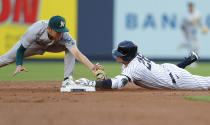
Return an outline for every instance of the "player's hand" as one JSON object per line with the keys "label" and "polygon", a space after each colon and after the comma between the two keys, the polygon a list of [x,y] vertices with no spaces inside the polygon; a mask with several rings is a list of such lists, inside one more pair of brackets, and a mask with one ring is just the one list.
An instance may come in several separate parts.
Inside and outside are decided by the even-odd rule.
{"label": "player's hand", "polygon": [[104,70],[104,66],[103,66],[98,63],[96,63],[92,69],[92,71],[100,70]]}
{"label": "player's hand", "polygon": [[13,74],[13,76],[16,76],[19,72],[23,71],[28,72],[28,70],[24,67],[20,65],[19,64],[16,68],[16,70]]}

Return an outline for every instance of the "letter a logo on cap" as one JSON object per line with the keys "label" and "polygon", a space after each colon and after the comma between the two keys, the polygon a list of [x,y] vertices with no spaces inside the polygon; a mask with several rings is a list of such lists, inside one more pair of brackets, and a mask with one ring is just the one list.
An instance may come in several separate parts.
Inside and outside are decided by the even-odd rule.
{"label": "letter a logo on cap", "polygon": [[60,23],[60,27],[64,27],[65,23],[66,22],[61,21]]}

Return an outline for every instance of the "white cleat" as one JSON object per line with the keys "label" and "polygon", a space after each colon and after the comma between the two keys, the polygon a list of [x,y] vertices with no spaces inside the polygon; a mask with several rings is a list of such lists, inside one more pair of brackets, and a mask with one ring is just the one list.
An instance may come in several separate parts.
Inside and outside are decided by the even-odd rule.
{"label": "white cleat", "polygon": [[65,87],[72,84],[75,84],[74,80],[73,82],[73,77],[71,75],[69,78],[62,82],[62,87]]}
{"label": "white cleat", "polygon": [[191,63],[189,67],[193,68],[197,67],[197,63],[196,62],[199,58],[198,54],[195,52],[191,52],[191,55],[189,57],[191,61]]}
{"label": "white cleat", "polygon": [[199,57],[197,53],[195,52],[191,52],[190,58],[192,59],[190,60],[196,61],[200,58]]}

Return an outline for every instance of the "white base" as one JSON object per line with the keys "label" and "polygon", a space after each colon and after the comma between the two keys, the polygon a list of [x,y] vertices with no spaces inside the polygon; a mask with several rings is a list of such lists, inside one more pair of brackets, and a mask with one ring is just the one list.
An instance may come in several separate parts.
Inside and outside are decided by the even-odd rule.
{"label": "white base", "polygon": [[92,92],[96,91],[95,87],[81,85],[79,84],[73,84],[63,87],[60,88],[60,92]]}

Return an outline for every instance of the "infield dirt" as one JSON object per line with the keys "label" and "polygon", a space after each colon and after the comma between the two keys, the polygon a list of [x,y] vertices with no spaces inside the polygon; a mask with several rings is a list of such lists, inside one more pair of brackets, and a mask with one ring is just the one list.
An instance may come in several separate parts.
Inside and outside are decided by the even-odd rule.
{"label": "infield dirt", "polygon": [[59,93],[60,83],[56,82],[11,82],[13,83],[5,82],[0,82],[0,125],[81,125],[107,125],[111,124],[122,125],[210,125],[210,103],[208,102],[195,101],[183,99],[183,96],[191,96],[210,95],[210,91],[181,91],[159,90],[146,90],[132,84],[129,84],[121,90],[104,91],[100,90],[95,92],[85,92],[63,93]]}

